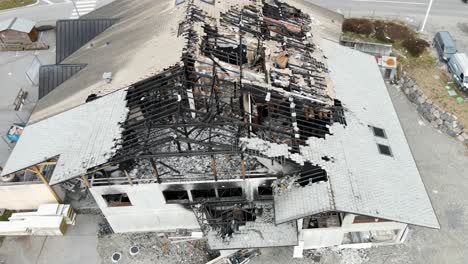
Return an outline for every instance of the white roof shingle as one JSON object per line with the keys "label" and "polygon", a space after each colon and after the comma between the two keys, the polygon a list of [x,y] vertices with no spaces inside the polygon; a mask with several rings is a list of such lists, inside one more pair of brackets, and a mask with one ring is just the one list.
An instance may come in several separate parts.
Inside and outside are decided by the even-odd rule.
{"label": "white roof shingle", "polygon": [[[328,181],[294,189],[287,193],[275,196],[276,224],[306,216],[329,211],[341,211],[434,228],[440,227],[397,115],[374,57],[348,48],[327,40],[322,40],[322,47],[328,59],[330,74],[335,86],[336,96],[342,103],[345,110],[346,126],[335,122],[330,128],[330,134],[323,138],[309,138],[304,146],[300,149],[301,159],[320,166],[327,171]],[[391,148],[392,156],[383,155],[379,151],[377,144],[387,145]],[[370,126],[385,129],[386,139],[375,136]],[[329,204],[323,197],[332,199]],[[323,159],[326,155],[330,159]],[[324,192],[327,188],[331,192]]]}
{"label": "white roof shingle", "polygon": [[12,152],[1,174],[6,175],[39,163],[45,160],[58,156],[58,161],[50,180],[50,184],[56,184],[85,174],[87,169],[107,162],[114,152],[115,139],[120,138],[122,129],[119,123],[124,122],[128,111],[125,98],[127,91],[123,89],[113,93],[36,123],[26,126],[20,138]]}
{"label": "white roof shingle", "polygon": [[[319,150],[334,158],[334,166],[328,170],[335,203],[336,210],[350,212],[403,222],[411,224],[435,228],[439,228],[439,224],[418,170],[397,115],[374,57],[348,48],[327,40],[322,40],[322,47],[328,58],[328,63],[334,83],[337,97],[341,100],[344,105],[347,124],[346,128],[337,124],[331,127],[331,135],[325,140],[309,139],[310,148]],[[392,156],[387,156],[379,153],[377,143],[391,147]],[[378,127],[385,130],[387,138],[375,137],[370,126]],[[320,165],[326,166],[327,161],[317,160]]]}

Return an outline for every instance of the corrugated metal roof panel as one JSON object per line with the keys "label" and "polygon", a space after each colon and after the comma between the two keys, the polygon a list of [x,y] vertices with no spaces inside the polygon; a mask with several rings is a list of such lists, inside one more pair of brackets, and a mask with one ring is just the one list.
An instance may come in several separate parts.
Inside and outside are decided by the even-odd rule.
{"label": "corrugated metal roof panel", "polygon": [[40,67],[39,72],[39,100],[46,95],[62,83],[69,79],[71,77],[86,66],[85,64],[58,64],[54,65],[44,65]]}
{"label": "corrugated metal roof panel", "polygon": [[119,19],[109,19],[84,19],[62,20],[57,21],[56,26],[56,63],[58,64],[98,35],[114,24]]}

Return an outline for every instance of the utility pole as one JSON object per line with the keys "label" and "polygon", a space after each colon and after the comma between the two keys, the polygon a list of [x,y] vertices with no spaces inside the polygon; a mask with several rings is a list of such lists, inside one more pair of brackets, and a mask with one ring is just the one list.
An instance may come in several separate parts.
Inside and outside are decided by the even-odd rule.
{"label": "utility pole", "polygon": [[433,2],[433,0],[430,0],[428,8],[426,12],[426,14],[422,25],[420,29],[420,32],[423,32],[428,18]]}

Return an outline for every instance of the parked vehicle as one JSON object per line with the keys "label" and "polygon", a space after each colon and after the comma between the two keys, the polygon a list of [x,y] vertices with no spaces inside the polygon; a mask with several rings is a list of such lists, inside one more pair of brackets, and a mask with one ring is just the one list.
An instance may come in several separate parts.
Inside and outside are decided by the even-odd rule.
{"label": "parked vehicle", "polygon": [[441,32],[437,32],[433,40],[433,44],[437,51],[440,59],[444,61],[448,61],[457,51],[452,37],[449,32],[445,31],[439,31]]}
{"label": "parked vehicle", "polygon": [[449,71],[452,75],[453,80],[459,85],[461,89],[468,90],[468,58],[466,54],[464,53],[457,53],[452,56],[448,63],[448,67]]}

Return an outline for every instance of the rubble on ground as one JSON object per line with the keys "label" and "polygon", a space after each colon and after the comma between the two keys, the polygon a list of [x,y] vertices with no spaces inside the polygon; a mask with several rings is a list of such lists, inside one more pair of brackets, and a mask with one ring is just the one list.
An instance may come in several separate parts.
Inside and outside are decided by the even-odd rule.
{"label": "rubble on ground", "polygon": [[368,249],[362,249],[344,248],[346,249],[334,247],[332,248],[322,248],[314,250],[304,250],[303,255],[303,260],[313,260],[313,263],[321,263],[326,262],[326,260],[332,259],[340,264],[359,264],[368,263],[369,259],[368,253]]}
{"label": "rubble on ground", "polygon": [[[206,248],[206,240],[199,240],[183,242],[173,243],[165,236],[161,237],[159,233],[131,233],[127,234],[109,234],[99,237],[97,249],[103,263],[110,263],[112,254],[118,252],[122,254],[122,258],[118,264],[125,264],[129,263],[133,264],[146,263],[184,264],[182,263],[191,264],[204,263],[208,262],[211,258]],[[138,246],[140,251],[137,255],[133,256],[128,252],[131,246]]]}

